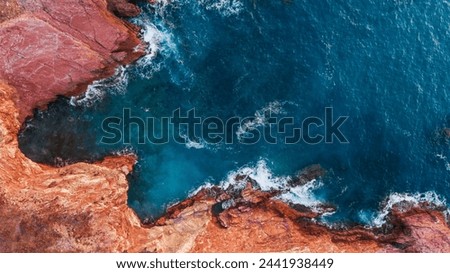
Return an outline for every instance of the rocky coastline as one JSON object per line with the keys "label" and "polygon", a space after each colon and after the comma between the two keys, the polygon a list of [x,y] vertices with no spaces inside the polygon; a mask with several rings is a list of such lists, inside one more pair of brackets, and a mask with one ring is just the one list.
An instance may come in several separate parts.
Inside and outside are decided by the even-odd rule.
{"label": "rocky coastline", "polygon": [[[132,155],[106,158],[95,164],[79,163],[58,168],[38,164],[25,157],[18,147],[18,134],[24,120],[32,114],[34,108],[43,108],[60,95],[70,96],[82,93],[92,81],[111,76],[117,67],[134,61],[144,54],[145,47],[138,36],[139,29],[118,17],[136,16],[140,11],[135,5],[124,0],[8,0],[0,2],[0,167],[0,252],[394,252],[450,252],[450,228],[444,208],[423,202],[418,204],[400,203],[394,206],[387,216],[387,223],[380,228],[369,228],[358,226],[343,228],[333,228],[317,223],[316,218],[321,214],[306,207],[292,206],[274,198],[275,192],[263,192],[247,177],[235,177],[245,185],[240,189],[214,187],[204,188],[193,196],[168,209],[167,214],[153,223],[142,223],[127,203],[128,183],[126,179],[137,159]],[[324,173],[315,165],[291,182],[297,186]],[[333,209],[324,207],[323,213]]]}

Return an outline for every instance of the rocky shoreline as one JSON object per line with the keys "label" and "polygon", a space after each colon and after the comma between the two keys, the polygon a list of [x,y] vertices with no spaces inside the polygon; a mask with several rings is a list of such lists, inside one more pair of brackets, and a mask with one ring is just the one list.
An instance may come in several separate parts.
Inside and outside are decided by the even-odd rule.
{"label": "rocky shoreline", "polygon": [[[248,178],[235,177],[246,185],[240,189],[215,187],[202,189],[194,196],[170,208],[165,216],[151,224],[142,223],[127,205],[128,183],[126,179],[136,160],[134,156],[109,157],[96,164],[80,163],[58,168],[37,164],[25,157],[18,147],[17,136],[22,123],[35,109],[44,107],[58,96],[81,94],[93,80],[111,76],[117,66],[132,62],[144,54],[144,46],[138,36],[138,28],[115,16],[136,16],[140,9],[124,0],[52,0],[25,1],[7,0],[0,3],[0,102],[0,216],[2,223],[0,230],[0,252],[270,252],[450,252],[450,228],[442,208],[423,203],[417,204],[397,204],[389,213],[387,222],[382,228],[370,229],[358,226],[343,229],[329,228],[316,222],[317,213],[305,207],[295,207],[272,198],[275,193],[259,191]],[[312,173],[303,173],[293,184],[303,183],[322,172],[315,166]]]}

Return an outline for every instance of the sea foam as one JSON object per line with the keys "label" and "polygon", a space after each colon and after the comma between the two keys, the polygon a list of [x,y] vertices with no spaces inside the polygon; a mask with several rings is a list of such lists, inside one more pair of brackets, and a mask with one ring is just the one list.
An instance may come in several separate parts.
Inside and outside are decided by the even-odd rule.
{"label": "sea foam", "polygon": [[178,53],[177,44],[171,31],[169,23],[166,19],[166,9],[170,2],[160,0],[148,5],[144,7],[145,12],[143,12],[137,17],[130,20],[135,24],[142,27],[141,33],[141,37],[147,43],[146,55],[137,61],[135,67],[140,77],[146,79],[150,78],[157,72],[161,70],[165,63],[166,59],[172,56],[176,58]]}
{"label": "sea foam", "polygon": [[219,14],[225,17],[233,16],[238,15],[242,12],[244,8],[244,3],[239,0],[200,0],[199,3],[202,6],[207,10],[214,10],[219,12]]}
{"label": "sea foam", "polygon": [[[173,36],[169,27],[165,24],[164,19],[165,9],[170,2],[164,0],[160,0],[143,8],[148,10],[141,13],[138,17],[131,19],[131,22],[142,28],[140,35],[142,40],[146,43],[146,54],[138,60],[134,64],[126,66],[121,66],[117,68],[115,73],[112,77],[95,81],[89,85],[86,91],[83,95],[71,98],[70,103],[75,106],[83,105],[88,107],[93,105],[104,97],[108,93],[124,93],[127,89],[129,81],[129,74],[136,72],[139,77],[146,79],[150,78],[163,67],[165,61],[168,57],[173,56],[177,57],[178,50]],[[148,11],[151,7],[155,12]],[[163,57],[156,60],[159,55]]]}
{"label": "sea foam", "polygon": [[75,96],[71,97],[70,102],[71,106],[84,106],[89,107],[93,105],[98,101],[102,99],[108,93],[120,93],[122,94],[126,92],[128,84],[129,76],[126,66],[119,66],[115,71],[114,75],[108,78],[94,81],[93,83],[88,86],[86,92],[79,96]]}
{"label": "sea foam", "polygon": [[[243,179],[237,180],[236,177],[243,177],[252,179],[262,191],[267,191],[278,190],[282,193],[274,198],[292,204],[300,204],[308,207],[315,211],[319,211],[319,205],[323,203],[314,195],[314,190],[315,190],[323,186],[321,181],[314,179],[306,183],[306,184],[294,187],[290,187],[287,183],[291,180],[291,176],[276,176],[268,166],[266,159],[261,159],[255,164],[250,164],[229,172],[226,177],[218,184],[221,188],[226,189],[231,187],[235,189],[242,189],[246,186],[247,180]],[[211,187],[214,183],[208,181],[202,186],[191,192],[191,196],[199,192],[203,188]]]}
{"label": "sea foam", "polygon": [[[380,227],[386,223],[386,217],[392,209],[395,206],[401,203],[406,202],[413,206],[417,206],[421,203],[426,202],[432,206],[441,207],[447,207],[445,198],[432,191],[426,191],[428,192],[411,194],[409,193],[394,193],[390,194],[384,203],[383,207],[373,219],[370,224],[370,226],[375,227]],[[449,210],[448,208],[445,215],[448,215]]]}
{"label": "sea foam", "polygon": [[268,120],[272,115],[279,115],[286,114],[284,107],[286,104],[295,105],[294,103],[287,101],[279,102],[281,101],[273,101],[268,104],[255,112],[253,117],[252,117],[244,123],[237,128],[236,135],[239,141],[240,140],[253,130],[269,125]]}

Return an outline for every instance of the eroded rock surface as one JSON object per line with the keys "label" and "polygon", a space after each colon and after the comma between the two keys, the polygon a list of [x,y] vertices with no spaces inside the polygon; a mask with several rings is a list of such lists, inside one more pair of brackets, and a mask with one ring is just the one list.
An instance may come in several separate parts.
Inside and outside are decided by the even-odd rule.
{"label": "eroded rock surface", "polygon": [[4,21],[8,20],[17,16],[21,13],[22,13],[22,9],[20,5],[17,2],[17,0],[2,0],[0,3],[0,23]]}
{"label": "eroded rock surface", "polygon": [[34,107],[44,107],[58,95],[73,95],[85,91],[87,85],[95,79],[104,78],[112,75],[117,65],[131,62],[143,54],[141,42],[136,35],[136,27],[132,26],[117,18],[107,10],[107,0],[65,0],[61,1],[45,0],[24,0],[21,7],[16,8],[22,12],[17,12],[12,7],[7,20],[0,25],[0,77],[9,84],[16,88],[17,94],[14,99],[19,106],[19,118],[22,122],[26,116],[31,115]]}
{"label": "eroded rock surface", "polygon": [[108,0],[108,9],[114,13],[116,15],[122,17],[134,17],[140,14],[140,10],[137,6],[132,3],[129,3],[128,0]]}

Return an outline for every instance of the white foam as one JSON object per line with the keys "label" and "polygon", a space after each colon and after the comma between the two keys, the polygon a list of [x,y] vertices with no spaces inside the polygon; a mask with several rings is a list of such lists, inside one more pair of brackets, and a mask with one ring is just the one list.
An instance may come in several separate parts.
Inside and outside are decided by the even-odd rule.
{"label": "white foam", "polygon": [[187,137],[185,137],[186,142],[185,144],[186,148],[191,149],[191,148],[198,149],[202,149],[206,147],[206,143],[204,141],[200,140],[201,141],[196,141],[192,140]]}
{"label": "white foam", "polygon": [[310,207],[311,209],[315,210],[317,206],[321,204],[321,203],[314,195],[313,191],[323,185],[319,180],[312,180],[303,185],[292,188],[288,186],[288,182],[292,178],[288,176],[275,176],[267,165],[265,160],[261,159],[255,165],[242,167],[237,170],[228,173],[227,177],[219,184],[222,188],[226,189],[231,186],[235,188],[244,188],[246,184],[246,179],[237,181],[235,177],[241,176],[250,178],[254,180],[260,188],[260,189],[264,191],[279,190],[283,193],[275,198],[277,198],[288,203],[299,204]]}
{"label": "white foam", "polygon": [[[156,72],[160,71],[164,64],[165,59],[171,56],[177,57],[178,52],[176,43],[172,34],[166,25],[163,23],[161,18],[151,18],[147,15],[143,15],[133,20],[134,23],[142,27],[141,34],[142,38],[147,44],[146,55],[137,61],[136,66],[139,75],[143,78],[151,78],[154,74]],[[155,59],[161,54],[163,58],[157,60]]]}
{"label": "white foam", "polygon": [[377,227],[381,227],[386,221],[386,217],[395,205],[403,202],[407,202],[413,206],[417,206],[421,203],[426,202],[432,204],[436,206],[442,207],[446,206],[446,201],[443,197],[432,191],[427,191],[429,192],[412,194],[406,193],[394,193],[390,194],[383,209],[374,218],[369,226]]}
{"label": "white foam", "polygon": [[188,196],[191,197],[192,197],[199,193],[201,190],[210,188],[214,187],[214,183],[213,185],[211,182],[207,182],[197,188],[193,189],[195,190],[190,191]]}
{"label": "white foam", "polygon": [[304,185],[291,188],[289,192],[282,194],[279,198],[284,201],[289,202],[296,204],[301,204],[310,208],[317,212],[317,208],[323,203],[316,198],[315,194],[314,196],[314,191],[323,186],[323,183],[319,180],[314,179],[310,181]]}
{"label": "white foam", "polygon": [[250,132],[255,129],[269,125],[268,123],[268,119],[272,114],[277,115],[282,114],[286,114],[284,109],[284,105],[289,104],[295,105],[291,102],[285,101],[284,102],[274,101],[260,109],[256,111],[253,118],[240,125],[237,129],[236,134],[239,141]]}
{"label": "white foam", "polygon": [[148,53],[145,58],[152,59],[156,57],[158,53],[160,53],[166,56],[173,54],[178,52],[176,43],[173,35],[167,27],[161,23],[159,24],[155,24],[147,20],[144,20],[145,25],[143,31],[143,38],[149,45],[148,50],[147,48]]}
{"label": "white foam", "polygon": [[214,10],[219,12],[219,14],[225,17],[233,16],[238,15],[243,11],[244,7],[243,2],[239,0],[200,0],[199,3],[202,6],[207,10]]}
{"label": "white foam", "polygon": [[186,134],[182,133],[181,135],[180,133],[180,137],[184,139],[185,143],[184,143],[186,148],[191,149],[191,148],[196,149],[203,149],[214,150],[218,148],[218,144],[215,144],[209,143],[203,139],[202,138],[198,138],[194,140],[189,138]]}
{"label": "white foam", "polygon": [[446,156],[442,154],[435,154],[436,157],[444,162],[444,165],[447,171],[450,171],[450,164],[447,159],[447,156]]}
{"label": "white foam", "polygon": [[113,155],[120,156],[137,155],[137,153],[135,149],[131,146],[127,146],[122,149],[113,153]]}
{"label": "white foam", "polygon": [[268,167],[265,160],[259,160],[256,165],[252,166],[244,166],[234,171],[229,172],[227,176],[224,180],[220,182],[220,186],[225,189],[231,186],[239,188],[239,187],[243,188],[246,184],[246,180],[245,179],[237,181],[235,177],[239,176],[253,179],[258,185],[262,190],[267,191],[274,190],[278,190],[282,188],[286,185],[286,181],[288,177],[274,177],[272,173]]}
{"label": "white foam", "polygon": [[[138,73],[140,77],[150,79],[156,72],[160,71],[164,64],[164,60],[169,56],[175,52],[177,52],[175,42],[174,44],[172,34],[167,31],[161,30],[155,25],[149,22],[141,22],[140,25],[143,25],[142,34],[143,39],[148,45],[146,52],[146,55],[137,61],[137,65]],[[160,54],[164,56],[162,60],[155,61],[156,57]]]}
{"label": "white foam", "polygon": [[158,30],[156,26],[151,23],[148,24],[144,26],[146,27],[143,29],[143,37],[144,41],[148,43],[148,53],[146,57],[152,59],[156,56],[158,52],[160,47],[160,43],[162,42],[164,36],[162,32]]}
{"label": "white foam", "polygon": [[154,7],[160,7],[159,9],[163,8],[170,4],[171,3],[175,1],[173,0],[153,0],[151,4],[150,5]]}
{"label": "white foam", "polygon": [[[322,181],[314,179],[303,185],[291,188],[287,185],[291,177],[287,176],[275,176],[267,165],[265,160],[261,159],[254,165],[250,165],[244,166],[236,170],[229,172],[225,179],[220,182],[219,186],[224,189],[232,188],[237,189],[242,189],[246,186],[247,178],[253,179],[262,191],[280,190],[282,193],[274,198],[288,203],[304,205],[316,212],[322,212],[322,223],[327,224],[331,227],[335,225],[326,222],[326,217],[336,212],[323,212],[320,206],[324,203],[315,196],[314,191],[324,186]],[[386,217],[395,205],[403,202],[407,202],[413,206],[417,206],[421,203],[426,202],[438,207],[447,207],[445,198],[432,191],[412,194],[404,193],[391,193],[385,202],[384,207],[375,215],[368,215],[361,210],[358,214],[363,222],[368,223],[368,227],[381,227],[386,221]],[[205,184],[191,192],[190,196],[194,195],[204,188],[211,188],[215,183],[208,181]],[[450,219],[450,208],[443,212],[448,222]],[[244,178],[236,181],[236,177],[242,177]]]}
{"label": "white foam", "polygon": [[[162,22],[149,11],[143,12],[138,17],[131,19],[132,23],[142,27],[141,33],[141,37],[146,43],[146,53],[143,57],[139,59],[133,67],[142,78],[151,78],[153,74],[161,69],[163,61],[157,62],[153,60],[160,54],[167,55],[176,48],[175,44],[172,40],[172,36],[162,23],[157,26],[157,22]],[[82,96],[72,97],[70,102],[73,106],[78,105],[90,106],[104,97],[107,92],[115,92],[124,93],[128,85],[129,73],[128,69],[132,66],[121,66],[116,69],[116,73],[112,77],[105,79],[95,81],[90,85]],[[168,3],[167,1],[158,1],[151,6],[157,8],[162,11]]]}
{"label": "white foam", "polygon": [[443,213],[446,221],[449,225],[450,223],[450,208],[447,208]]}
{"label": "white foam", "polygon": [[119,66],[115,71],[114,75],[108,78],[95,81],[87,87],[87,89],[85,93],[79,96],[75,96],[71,97],[70,102],[71,106],[81,106],[81,105],[89,107],[93,105],[96,102],[102,99],[106,95],[107,91],[114,94],[122,93],[126,92],[126,89],[128,85],[128,80],[129,78],[126,66]]}

